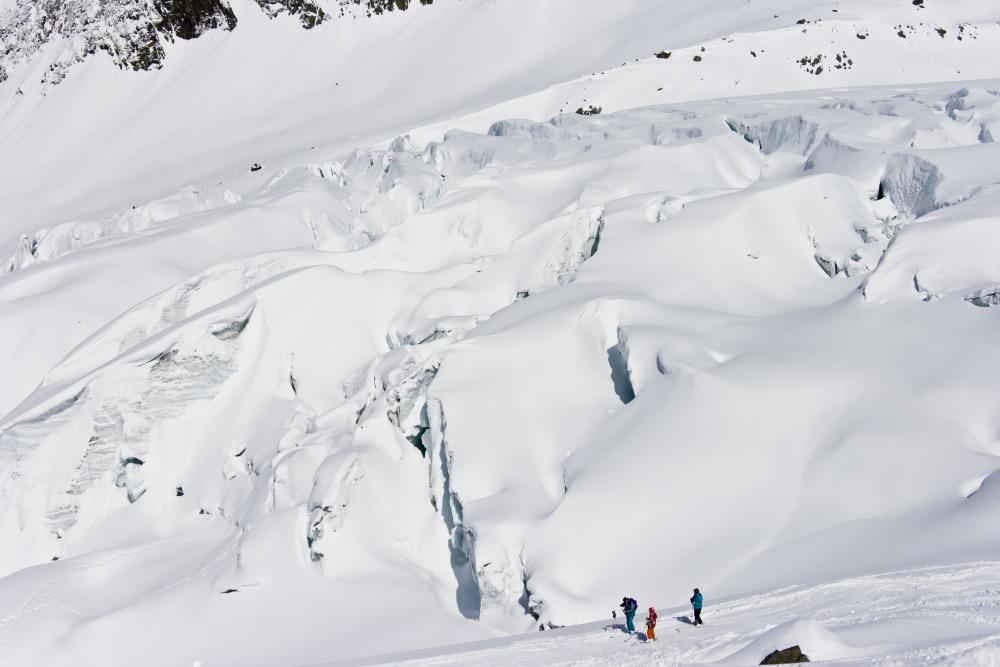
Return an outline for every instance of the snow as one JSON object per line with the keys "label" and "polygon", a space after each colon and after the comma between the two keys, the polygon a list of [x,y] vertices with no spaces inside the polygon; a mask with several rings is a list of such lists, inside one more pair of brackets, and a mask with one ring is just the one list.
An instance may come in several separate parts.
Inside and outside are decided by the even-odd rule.
{"label": "snow", "polygon": [[[70,70],[64,82],[44,89],[40,81],[51,53],[12,70],[0,100],[4,129],[0,143],[0,183],[17,182],[21,174],[59,174],[59,188],[45,178],[33,179],[14,192],[1,190],[0,251],[7,255],[20,234],[80,216],[96,217],[169,194],[191,184],[228,183],[236,193],[259,184],[245,173],[251,164],[297,164],[311,152],[336,159],[355,146],[378,142],[424,126],[414,139],[424,143],[455,127],[483,131],[494,121],[515,116],[540,120],[596,102],[607,112],[650,104],[810,88],[975,79],[995,76],[997,30],[995,6],[991,2],[931,3],[924,9],[890,0],[816,3],[715,0],[711,13],[695,0],[665,4],[656,0],[549,0],[524,7],[492,0],[448,0],[368,19],[332,19],[306,32],[295,17],[268,18],[254,2],[232,2],[239,22],[235,31],[212,30],[196,40],[167,43],[164,69],[154,72],[122,72],[101,52]],[[797,59],[820,52],[828,61],[821,76],[805,72]],[[854,62],[851,69],[834,69],[834,56],[846,50]],[[665,61],[652,56],[663,49],[675,54]],[[905,24],[909,38],[898,38],[899,24]],[[960,42],[959,24],[970,26]],[[692,60],[704,45],[703,62]]]}
{"label": "snow", "polygon": [[[359,660],[322,663],[342,667],[366,664],[504,666],[543,664],[550,665],[688,665],[692,664],[757,665],[771,651],[798,645],[812,662],[823,661],[827,664],[900,666],[916,664],[995,665],[1000,647],[1000,600],[998,596],[998,566],[994,561],[939,568],[925,568],[829,582],[814,586],[796,586],[725,600],[706,600],[704,627],[692,627],[690,607],[658,607],[657,641],[647,642],[643,631],[630,638],[609,617],[604,621],[507,638]],[[640,599],[640,611],[650,606]]]}
{"label": "snow", "polygon": [[[236,2],[239,27],[171,46],[160,72],[120,72],[98,53],[47,89],[36,82],[46,54],[17,67],[0,90],[0,180],[0,241],[0,368],[0,664],[306,664],[413,659],[436,664],[746,664],[795,642],[812,657],[851,664],[988,663],[998,654],[999,359],[993,354],[1000,290],[996,225],[1000,104],[995,7],[987,3],[714,3],[556,1],[530,5],[443,1],[373,19],[346,18],[303,32],[295,19]],[[662,644],[646,645],[597,624],[624,594],[661,603]],[[707,594],[706,628],[693,629],[677,619],[694,584]],[[827,67],[818,76],[797,60],[819,50]],[[590,104],[604,107],[600,115],[557,114]]]}

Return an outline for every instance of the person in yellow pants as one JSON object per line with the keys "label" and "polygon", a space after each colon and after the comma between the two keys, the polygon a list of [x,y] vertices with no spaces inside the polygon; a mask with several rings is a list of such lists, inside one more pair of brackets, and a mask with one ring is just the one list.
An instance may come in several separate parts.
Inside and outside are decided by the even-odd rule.
{"label": "person in yellow pants", "polygon": [[647,640],[655,640],[655,629],[657,618],[656,610],[651,606],[648,611],[648,615],[646,620],[647,632]]}

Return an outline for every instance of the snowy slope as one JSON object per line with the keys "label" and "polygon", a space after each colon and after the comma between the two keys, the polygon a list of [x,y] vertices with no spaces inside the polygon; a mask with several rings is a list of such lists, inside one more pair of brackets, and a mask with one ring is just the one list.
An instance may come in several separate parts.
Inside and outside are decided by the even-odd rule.
{"label": "snowy slope", "polygon": [[[231,3],[239,28],[208,30],[197,39],[166,42],[162,70],[122,72],[102,50],[69,70],[63,83],[46,87],[41,81],[58,50],[11,69],[8,81],[0,85],[0,182],[19,186],[0,190],[0,251],[7,255],[18,236],[71,219],[108,214],[188,187],[235,181],[256,161],[275,169],[313,159],[338,159],[353,147],[391,138],[417,126],[445,121],[440,130],[450,129],[459,118],[534,93],[533,97],[488,113],[472,128],[483,132],[495,119],[526,116],[537,120],[593,102],[610,110],[645,104],[816,87],[975,79],[995,75],[998,11],[994,3],[976,0],[915,6],[901,0],[834,2],[715,0],[709,12],[701,1],[608,0],[445,0],[375,17],[334,18],[305,31],[297,18],[281,14],[272,20],[252,0]],[[824,71],[816,76],[799,59],[823,57]],[[843,51],[853,60],[850,69],[835,69],[835,56]],[[652,57],[664,49],[674,54],[668,61]]]}
{"label": "snowy slope", "polygon": [[[816,586],[796,586],[734,599],[717,601],[705,610],[706,628],[692,628],[689,607],[659,607],[656,644],[646,641],[644,628],[637,637],[627,638],[621,630],[621,618],[527,635],[361,661],[344,661],[333,665],[395,664],[415,667],[419,665],[579,665],[602,664],[629,665],[757,665],[770,652],[798,645],[812,662],[841,665],[995,665],[1000,651],[1000,600],[997,587],[1000,573],[995,562],[906,571],[831,582]],[[641,626],[646,613],[637,614]],[[650,606],[640,601],[641,609]]]}
{"label": "snowy slope", "polygon": [[[6,308],[108,318],[109,324],[66,356],[3,424],[3,532],[17,540],[3,555],[8,654],[14,662],[115,661],[101,647],[158,647],[153,662],[294,663],[410,648],[532,627],[539,621],[560,625],[598,618],[623,589],[664,601],[695,581],[720,595],[896,568],[986,557],[996,549],[997,414],[990,408],[999,375],[989,352],[996,311],[976,305],[1000,283],[994,263],[995,144],[978,139],[1000,110],[996,81],[969,86],[817,93],[644,109],[612,116],[498,123],[487,136],[459,132],[421,149],[409,143],[274,175],[254,196],[97,241],[55,259],[15,270],[4,278]],[[223,262],[114,317],[155,280],[178,280],[198,262]],[[407,622],[389,637],[357,634],[389,601]],[[26,299],[12,298],[60,275],[64,286]],[[31,333],[54,348],[62,331]],[[245,638],[234,646],[213,642],[219,634]],[[270,243],[304,249],[263,252]]]}
{"label": "snowy slope", "polygon": [[[171,44],[159,72],[121,72],[99,53],[72,67],[62,83],[41,87],[44,54],[15,70],[1,91],[0,179],[0,225],[8,241],[0,286],[0,657],[1,664],[307,664],[369,657],[601,619],[623,593],[671,604],[696,584],[718,599],[797,585],[822,599],[826,587],[875,591],[860,575],[995,559],[1000,487],[1000,363],[992,353],[1000,298],[1000,178],[997,10],[991,3],[739,3],[581,2],[441,2],[380,16],[333,19],[305,32],[295,18],[233,3],[238,27]],[[658,655],[664,662],[729,658],[770,626],[813,617],[836,633],[824,611],[785,615],[784,593],[764,593],[769,615]],[[807,622],[795,628],[884,657],[921,649],[909,634],[893,645],[891,623],[855,641]],[[996,586],[994,566],[913,574],[935,585]],[[995,621],[988,615],[939,628],[942,645]],[[605,113],[551,115],[594,104]],[[954,605],[996,604],[988,593]]]}

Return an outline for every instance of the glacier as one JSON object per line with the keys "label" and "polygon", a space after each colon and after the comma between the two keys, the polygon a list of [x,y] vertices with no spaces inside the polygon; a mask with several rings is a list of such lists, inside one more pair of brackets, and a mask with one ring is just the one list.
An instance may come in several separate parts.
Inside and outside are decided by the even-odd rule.
{"label": "glacier", "polygon": [[[988,4],[776,3],[772,9],[719,0],[708,13],[680,2],[677,27],[648,28],[673,15],[653,0],[589,1],[549,43],[528,41],[510,62],[466,41],[516,41],[522,14],[486,0],[440,1],[329,18],[305,31],[298,18],[232,3],[237,25],[166,46],[162,69],[124,72],[98,52],[72,64],[58,83],[36,78],[50,47],[18,60],[0,85],[0,180],[0,238],[0,665],[216,664],[578,664],[754,664],[784,642],[802,642],[810,656],[851,664],[970,663],[995,657],[1000,448],[1000,363],[992,353],[999,299],[1000,72],[995,71],[999,12]],[[254,62],[248,46],[274,34],[260,78],[277,82],[280,58],[330,57],[334,64],[295,75],[257,106],[244,106],[248,73],[215,60],[184,81],[209,50]],[[626,593],[661,608],[662,645],[649,646],[609,628],[608,610]],[[681,603],[696,584],[715,605],[719,625],[687,628]],[[453,62],[424,42],[459,27],[468,62]],[[357,95],[346,105],[335,81],[353,59]],[[552,58],[553,43],[587,57],[526,74]],[[552,25],[567,3],[553,0],[534,10],[539,25]],[[324,39],[369,40],[339,61]],[[191,104],[209,86],[230,115]],[[404,61],[380,78],[379,48]],[[108,149],[73,138],[82,126]],[[812,58],[831,42],[844,57]],[[100,96],[109,115],[90,115]]]}

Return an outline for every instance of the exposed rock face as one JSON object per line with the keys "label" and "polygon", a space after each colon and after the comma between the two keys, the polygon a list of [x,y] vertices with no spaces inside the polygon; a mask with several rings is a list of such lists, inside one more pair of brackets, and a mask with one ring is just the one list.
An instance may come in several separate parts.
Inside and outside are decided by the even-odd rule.
{"label": "exposed rock face", "polygon": [[321,7],[308,0],[279,0],[272,2],[265,0],[255,0],[272,19],[282,13],[298,17],[303,27],[309,29],[323,22],[328,16]]}
{"label": "exposed rock face", "polygon": [[[194,39],[213,29],[233,30],[237,24],[237,17],[226,0],[18,0],[14,9],[0,15],[0,84],[7,80],[13,68],[32,58],[53,40],[62,39],[66,44],[46,70],[41,82],[49,85],[61,82],[71,67],[99,51],[105,51],[120,68],[134,70],[159,69],[165,55],[163,44],[178,39]],[[305,29],[312,28],[326,20],[339,9],[339,15],[360,14],[371,16],[394,10],[404,10],[416,4],[429,5],[434,0],[327,0],[323,2],[308,0],[255,0],[265,13],[273,18],[281,14],[296,16]]]}
{"label": "exposed rock face", "polygon": [[[346,0],[347,2],[358,5],[362,5],[366,7],[369,13],[380,14],[387,11],[392,11],[396,9],[405,10],[412,4],[416,4],[415,0]],[[419,0],[419,4],[424,5],[429,5],[433,3],[433,0]]]}
{"label": "exposed rock face", "polygon": [[791,664],[810,662],[809,658],[802,651],[798,645],[781,650],[774,651],[764,658],[760,665]]}
{"label": "exposed rock face", "polygon": [[161,18],[156,30],[165,35],[174,35],[182,39],[194,39],[210,29],[223,28],[230,30],[236,25],[236,18],[229,6],[221,0],[159,0],[155,5]]}
{"label": "exposed rock face", "polygon": [[66,46],[51,64],[43,77],[43,83],[53,84],[62,81],[71,66],[100,50],[108,53],[116,64],[123,69],[144,70],[159,68],[164,56],[163,44],[178,39],[193,39],[212,29],[232,30],[236,24],[236,18],[231,8],[222,0],[98,0],[94,3],[83,0],[18,0],[16,7],[7,15],[0,17],[0,72],[29,59],[56,38],[65,40]]}

